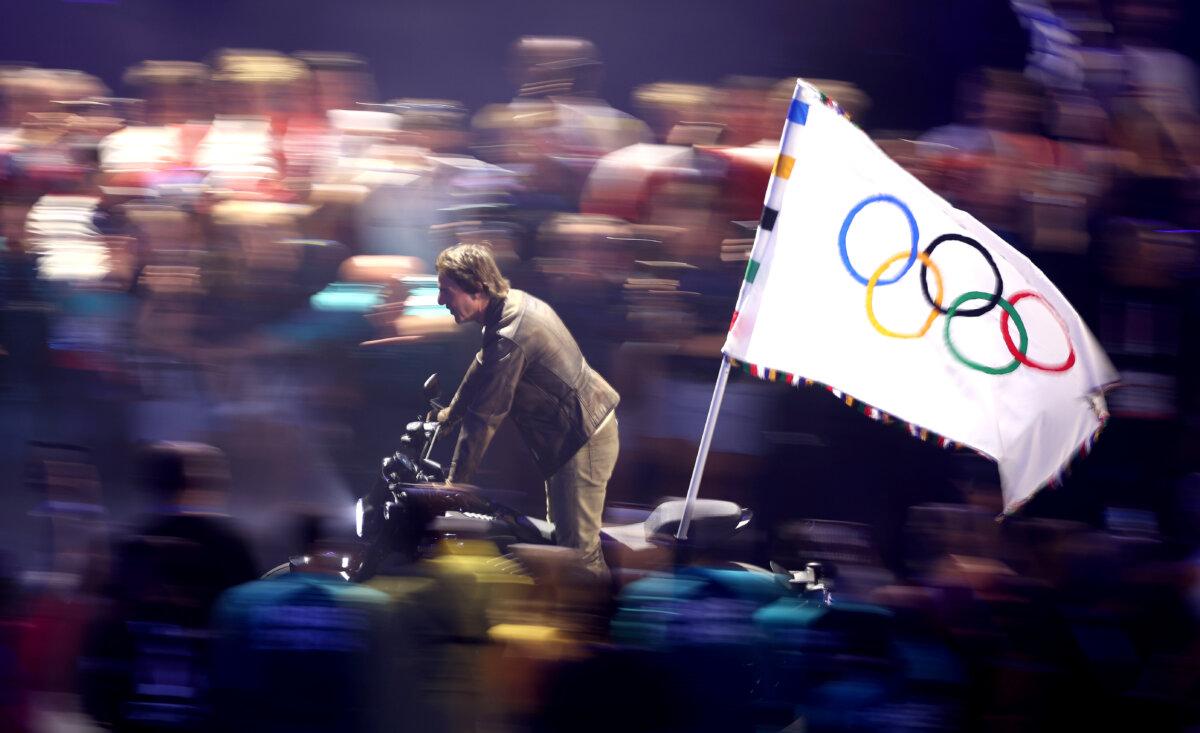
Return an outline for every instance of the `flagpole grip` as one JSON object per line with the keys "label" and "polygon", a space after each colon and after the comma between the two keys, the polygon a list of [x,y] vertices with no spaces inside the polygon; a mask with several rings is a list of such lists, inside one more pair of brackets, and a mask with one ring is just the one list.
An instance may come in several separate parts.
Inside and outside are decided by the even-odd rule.
{"label": "flagpole grip", "polygon": [[710,447],[718,413],[722,402],[730,371],[730,362],[728,357],[723,354],[721,364],[711,400],[687,493],[682,517],[676,535],[676,540],[686,540],[689,527],[698,493],[699,486]]}

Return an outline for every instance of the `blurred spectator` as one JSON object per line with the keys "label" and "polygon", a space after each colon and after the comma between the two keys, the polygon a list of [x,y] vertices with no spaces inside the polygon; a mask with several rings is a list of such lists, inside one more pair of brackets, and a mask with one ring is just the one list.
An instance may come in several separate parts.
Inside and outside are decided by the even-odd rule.
{"label": "blurred spectator", "polygon": [[80,101],[106,96],[108,90],[100,80],[81,71],[64,69],[44,69],[20,66],[3,68],[0,72],[0,96],[3,100],[2,129],[12,130],[26,125],[39,117],[56,111],[56,103]]}
{"label": "blurred spectator", "polygon": [[29,694],[30,707],[40,707],[43,699],[56,699],[72,707],[76,691],[75,668],[83,648],[86,630],[102,610],[98,592],[108,580],[109,553],[107,545],[108,511],[94,457],[88,449],[69,444],[40,442],[30,444],[26,465],[26,482],[39,503],[22,519],[45,533],[25,535],[46,555],[26,561],[27,571],[22,575],[19,632],[11,649],[21,672],[21,686],[13,690],[16,695]]}
{"label": "blurred spectator", "polygon": [[141,91],[145,98],[145,119],[126,119],[126,126],[102,140],[99,147],[100,164],[103,170],[101,186],[106,195],[124,200],[144,196],[163,196],[182,186],[199,184],[199,177],[190,170],[200,142],[208,131],[212,120],[210,70],[202,64],[180,61],[146,61],[125,71],[125,83]]}
{"label": "blurred spectator", "polygon": [[286,167],[287,189],[301,191],[315,183],[314,179],[328,175],[338,162],[338,135],[334,126],[333,110],[361,110],[363,104],[374,101],[374,82],[366,61],[355,54],[313,51],[303,51],[293,55],[308,69],[309,77],[295,83],[295,106],[281,135],[280,145]]}
{"label": "blurred spectator", "polygon": [[299,571],[266,580],[253,581],[230,590],[221,599],[215,611],[214,628],[218,635],[212,678],[217,729],[229,731],[375,731],[421,729],[398,703],[405,696],[394,694],[394,685],[404,683],[394,675],[395,651],[389,597],[376,589],[346,584],[341,574],[348,561],[339,546],[318,540],[306,549],[310,561]]}
{"label": "blurred spectator", "polygon": [[292,116],[310,113],[309,103],[313,98],[311,72],[304,62],[275,51],[260,49],[221,49],[215,53],[212,60],[213,74],[212,79],[217,93],[216,112],[221,115],[270,119],[272,132],[280,134],[286,130],[287,122]]}
{"label": "blurred spectator", "polygon": [[753,77],[735,76],[724,79],[717,93],[717,103],[720,116],[725,128],[720,142],[734,146],[742,146],[765,142],[777,146],[795,84],[786,82],[781,84],[775,79]]}
{"label": "blurred spectator", "polygon": [[301,237],[303,220],[311,211],[308,206],[267,201],[230,201],[220,202],[212,208],[212,220],[216,241],[209,246],[226,256],[234,269],[234,279],[226,293],[245,308],[243,317],[257,311],[259,318],[276,317],[291,310],[312,294],[304,291],[305,240]]}
{"label": "blurred spectator", "polygon": [[463,154],[467,152],[469,140],[466,128],[466,110],[459,101],[443,99],[400,98],[388,103],[400,117],[401,139],[408,144],[427,150],[435,154]]}
{"label": "blurred spectator", "polygon": [[209,130],[198,147],[195,164],[208,172],[208,183],[218,194],[259,200],[291,198],[284,188],[285,158],[282,142],[293,119],[302,119],[313,114],[313,92],[310,70],[300,61],[272,51],[224,49],[214,54],[212,75],[216,115]]}
{"label": "blurred spectator", "polygon": [[[43,84],[38,84],[39,72],[31,68],[20,66],[0,66],[0,100],[2,100],[0,122],[6,138],[14,134],[21,126],[31,113],[48,111],[49,99]],[[40,78],[45,79],[43,71]],[[5,138],[6,143],[11,142]]]}
{"label": "blurred spectator", "polygon": [[38,259],[36,254],[28,251],[25,244],[24,220],[31,203],[18,198],[0,195],[0,235],[3,239],[0,255],[0,345],[6,352],[0,367],[3,371],[5,390],[8,400],[39,399],[46,397],[49,386],[48,374],[50,362],[49,337],[53,322],[51,294],[45,282],[38,279]]}
{"label": "blurred spectator", "polygon": [[635,253],[631,227],[624,222],[610,217],[579,215],[558,215],[547,220],[538,231],[537,255],[529,261],[532,276],[538,281],[533,287],[551,304],[572,333],[579,333],[578,344],[589,363],[602,373],[609,373],[615,345],[628,336],[624,305],[625,285],[633,270]]}
{"label": "blurred spectator", "polygon": [[205,122],[211,118],[210,79],[209,69],[204,64],[182,61],[161,61],[154,60],[143,62],[127,70],[124,77],[125,83],[143,94],[146,124],[159,126],[182,125],[191,122]]}
{"label": "blurred spectator", "polygon": [[1040,173],[1054,165],[1057,158],[1054,144],[1043,135],[1045,101],[1042,88],[1016,72],[986,68],[963,80],[958,101],[965,124],[953,124],[934,129],[921,136],[922,141],[949,147],[954,173],[944,181],[943,194],[958,206],[971,212],[1019,248],[1027,248],[1029,244],[1024,222],[1023,198],[1040,189]]}
{"label": "blurred spectator", "polygon": [[153,494],[157,509],[115,553],[109,612],[89,631],[89,642],[79,663],[85,708],[97,721],[122,731],[187,731],[211,729],[208,669],[211,649],[210,614],[218,596],[227,589],[257,576],[248,544],[224,513],[229,476],[224,456],[213,447],[197,444],[159,443],[144,450],[141,467],[145,487]]}
{"label": "blurred spectator", "polygon": [[92,100],[107,95],[107,90],[99,80],[83,72],[68,70],[21,69],[0,75],[14,127],[0,134],[0,159],[6,185],[5,198],[13,195],[29,201],[46,193],[90,195],[95,194],[96,142],[119,124],[119,120],[91,115],[91,108],[100,107]]}
{"label": "blurred spectator", "polygon": [[1124,144],[1140,154],[1143,171],[1153,175],[1194,175],[1195,167],[1200,164],[1200,76],[1193,61],[1170,47],[1170,37],[1178,23],[1179,13],[1175,0],[1118,0],[1114,5],[1114,21],[1127,72],[1126,92],[1114,103],[1120,124],[1118,131]]}
{"label": "blurred spectator", "polygon": [[[1081,38],[1074,31],[1072,11],[1085,9],[1089,2],[1065,2],[1061,0],[1010,0],[1013,9],[1022,25],[1030,34],[1030,50],[1027,59],[1026,75],[1044,85],[1059,88],[1079,90],[1084,82],[1083,58],[1080,50]],[[1084,6],[1077,9],[1074,5]]]}
{"label": "blurred spectator", "polygon": [[644,123],[610,106],[598,96],[602,66],[595,45],[582,38],[529,36],[513,43],[511,54],[512,75],[517,87],[516,100],[502,107],[485,108],[477,118],[477,124],[491,136],[499,137],[507,151],[497,160],[524,165],[528,184],[533,190],[558,197],[564,210],[575,209],[585,179],[598,157],[631,144],[650,140],[650,132]]}
{"label": "blurred spectator", "polygon": [[[682,139],[690,133],[700,131],[696,125],[684,126],[676,125],[668,142],[664,144],[636,143],[608,154],[599,160],[589,176],[582,194],[580,209],[584,214],[602,214],[620,217],[631,223],[672,225],[679,222],[654,220],[655,207],[668,186],[689,183],[712,183],[722,166],[696,148],[692,141]],[[690,225],[692,220],[684,218],[684,225]]]}
{"label": "blurred spectator", "polygon": [[413,256],[425,263],[426,271],[432,273],[435,257],[449,242],[449,230],[481,218],[500,219],[509,193],[514,189],[516,178],[511,171],[464,154],[468,146],[461,109],[452,101],[401,99],[390,103],[396,112],[389,121],[396,125],[396,140],[405,144],[376,146],[372,168],[354,176],[365,194],[354,215],[361,252],[369,254]]}
{"label": "blurred spectator", "polygon": [[678,125],[715,124],[719,122],[711,106],[716,91],[707,85],[675,82],[656,82],[635,88],[631,95],[634,105],[653,131],[659,143],[665,143]]}
{"label": "blurred spectator", "polygon": [[321,115],[331,110],[345,110],[356,109],[359,104],[375,102],[375,84],[366,60],[357,54],[320,51],[301,51],[292,55],[305,64],[310,71],[316,112]]}
{"label": "blurred spectator", "polygon": [[257,577],[256,565],[249,547],[227,513],[230,478],[228,465],[222,452],[211,446],[192,443],[155,443],[144,450],[141,466],[143,482],[154,498],[157,511],[135,533],[136,540],[117,557],[114,591],[119,600],[132,598],[142,590],[140,583],[153,582],[144,576],[147,561],[153,568],[154,557],[141,554],[141,546],[157,537],[194,542],[205,555],[204,567],[195,569],[200,574],[189,579],[201,594],[198,614],[203,618],[218,594],[228,588]]}

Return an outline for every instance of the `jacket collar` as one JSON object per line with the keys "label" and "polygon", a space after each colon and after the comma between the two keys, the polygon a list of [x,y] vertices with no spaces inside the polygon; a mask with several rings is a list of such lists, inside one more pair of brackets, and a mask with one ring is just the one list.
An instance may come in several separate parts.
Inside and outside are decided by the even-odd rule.
{"label": "jacket collar", "polygon": [[485,311],[485,315],[483,321],[482,331],[485,336],[490,333],[494,333],[498,329],[505,307],[507,301],[507,297],[498,297],[491,300]]}

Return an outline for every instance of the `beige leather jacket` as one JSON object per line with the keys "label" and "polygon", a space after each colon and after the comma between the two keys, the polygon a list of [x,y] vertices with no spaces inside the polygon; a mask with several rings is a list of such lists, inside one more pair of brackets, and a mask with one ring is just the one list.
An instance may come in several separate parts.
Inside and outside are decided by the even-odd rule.
{"label": "beige leather jacket", "polygon": [[463,422],[448,476],[451,482],[469,482],[499,424],[508,416],[514,421],[545,478],[549,478],[590,439],[619,402],[619,395],[600,375],[589,367],[569,331],[548,304],[520,290],[511,290],[505,298],[492,301],[485,316],[482,347],[469,368],[446,413],[446,423]]}

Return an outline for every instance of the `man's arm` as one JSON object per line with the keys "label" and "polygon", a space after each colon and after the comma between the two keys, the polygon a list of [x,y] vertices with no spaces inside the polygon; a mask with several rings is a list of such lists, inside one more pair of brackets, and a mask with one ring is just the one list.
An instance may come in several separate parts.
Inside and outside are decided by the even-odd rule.
{"label": "man's arm", "polygon": [[430,417],[444,424],[447,428],[452,427],[462,420],[469,398],[464,396],[465,390],[472,382],[481,362],[484,357],[482,349],[472,360],[449,405]]}
{"label": "man's arm", "polygon": [[448,475],[449,483],[462,483],[470,480],[498,427],[511,409],[516,388],[525,366],[524,355],[520,347],[508,339],[498,338],[488,344],[480,351],[467,373],[448,411],[448,423],[461,419],[462,426]]}

